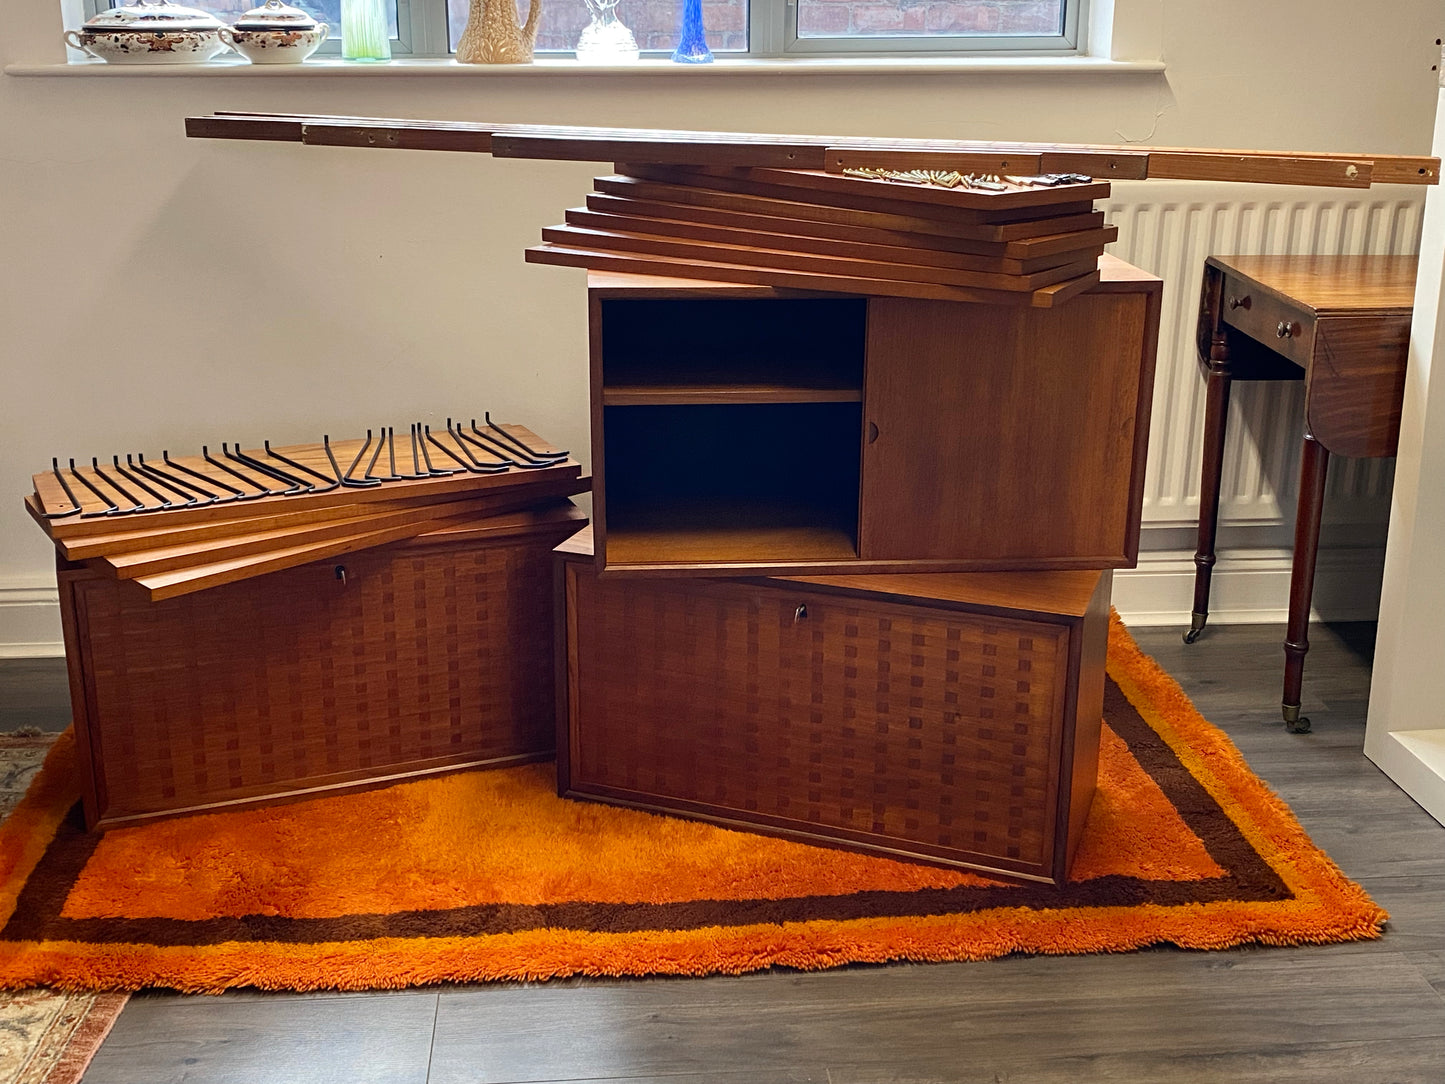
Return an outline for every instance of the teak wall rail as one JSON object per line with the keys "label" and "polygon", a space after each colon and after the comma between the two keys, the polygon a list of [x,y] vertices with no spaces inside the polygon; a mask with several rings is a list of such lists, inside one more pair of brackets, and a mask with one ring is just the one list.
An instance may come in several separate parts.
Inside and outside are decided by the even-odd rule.
{"label": "teak wall rail", "polygon": [[1099,145],[807,136],[534,125],[225,111],[185,119],[188,137],[289,141],[315,145],[474,152],[509,158],[781,168],[836,171],[854,167],[949,169],[1023,174],[1077,172],[1110,179],[1183,179],[1361,188],[1381,183],[1437,185],[1440,162],[1436,157],[1345,153],[1130,147]]}

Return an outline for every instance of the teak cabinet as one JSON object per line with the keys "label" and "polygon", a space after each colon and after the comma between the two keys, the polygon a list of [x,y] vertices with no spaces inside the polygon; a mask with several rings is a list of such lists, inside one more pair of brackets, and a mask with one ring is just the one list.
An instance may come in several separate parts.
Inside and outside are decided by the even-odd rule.
{"label": "teak cabinet", "polygon": [[1106,256],[1100,285],[1054,309],[828,294],[598,273],[589,276],[594,506],[599,569],[663,575],[747,572],[855,572],[1116,568],[1135,563],[1160,305],[1161,280]]}
{"label": "teak cabinet", "polygon": [[553,547],[587,522],[581,511],[565,500],[154,603],[139,585],[61,560],[58,575],[87,826],[107,829],[162,816],[312,796],[470,767],[496,767],[549,758],[553,747]]}
{"label": "teak cabinet", "polygon": [[561,794],[665,812],[817,842],[1058,884],[1065,878],[1096,788],[1111,572],[1107,571],[831,576],[738,580],[599,577],[591,561],[591,540],[585,532],[559,547],[558,780]]}

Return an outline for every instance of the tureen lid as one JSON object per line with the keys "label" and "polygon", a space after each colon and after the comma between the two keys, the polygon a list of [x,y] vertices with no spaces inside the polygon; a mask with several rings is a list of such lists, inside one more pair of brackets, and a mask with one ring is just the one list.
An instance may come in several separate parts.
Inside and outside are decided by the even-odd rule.
{"label": "tureen lid", "polygon": [[241,30],[265,30],[270,29],[293,30],[306,30],[313,29],[318,25],[316,19],[304,10],[285,3],[281,0],[267,0],[263,5],[247,11],[236,20],[234,27]]}
{"label": "tureen lid", "polygon": [[174,31],[212,29],[225,25],[221,20],[207,12],[174,4],[166,0],[133,0],[129,4],[102,12],[85,22],[85,29],[148,31]]}

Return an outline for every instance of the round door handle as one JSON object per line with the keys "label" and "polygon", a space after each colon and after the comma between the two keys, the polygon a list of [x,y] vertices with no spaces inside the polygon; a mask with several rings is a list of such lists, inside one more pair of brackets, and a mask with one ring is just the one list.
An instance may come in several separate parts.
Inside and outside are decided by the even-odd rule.
{"label": "round door handle", "polygon": [[1296,325],[1289,321],[1281,321],[1277,324],[1276,333],[1277,337],[1283,339],[1292,337],[1296,329]]}

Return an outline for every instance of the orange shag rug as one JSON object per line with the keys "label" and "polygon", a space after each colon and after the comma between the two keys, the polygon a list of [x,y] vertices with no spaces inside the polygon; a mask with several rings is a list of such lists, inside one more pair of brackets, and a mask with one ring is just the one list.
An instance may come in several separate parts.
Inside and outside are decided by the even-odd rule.
{"label": "orange shag rug", "polygon": [[1300,944],[1376,938],[1387,916],[1310,841],[1285,805],[1252,773],[1226,737],[1200,717],[1183,693],[1116,622],[1111,637],[1099,788],[1069,885],[1012,885],[971,874],[810,846],[665,817],[557,798],[550,765],[465,773],[274,808],[193,816],[91,836],[79,829],[74,741],[62,738],[23,803],[0,832],[0,987],[47,985],[69,990],[172,988],[367,989],[455,981],[609,975],[737,973],[776,965],[812,969],[854,962],[977,960],[1016,952],[1055,954],[1129,950],[1157,943],[1210,950],[1247,943]]}

